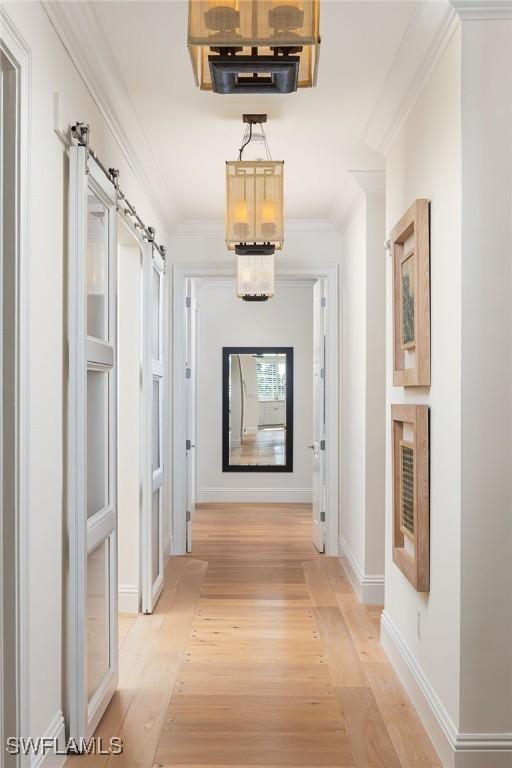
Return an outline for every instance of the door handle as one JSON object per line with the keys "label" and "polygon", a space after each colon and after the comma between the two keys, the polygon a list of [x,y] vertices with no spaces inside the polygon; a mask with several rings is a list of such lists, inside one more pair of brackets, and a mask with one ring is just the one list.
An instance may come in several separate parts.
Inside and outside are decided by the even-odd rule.
{"label": "door handle", "polygon": [[315,445],[313,444],[308,444],[308,449],[315,450]]}

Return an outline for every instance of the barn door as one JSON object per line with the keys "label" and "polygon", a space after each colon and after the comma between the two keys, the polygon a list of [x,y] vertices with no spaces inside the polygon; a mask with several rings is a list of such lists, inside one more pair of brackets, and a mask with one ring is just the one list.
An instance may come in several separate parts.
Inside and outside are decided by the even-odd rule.
{"label": "barn door", "polygon": [[142,452],[144,465],[143,479],[142,532],[143,564],[142,583],[142,609],[145,614],[152,612],[163,587],[164,576],[163,525],[163,489],[164,475],[163,452],[164,338],[163,318],[165,273],[164,264],[158,249],[150,242],[144,252],[143,294],[144,298],[143,369],[143,395],[147,440]]}
{"label": "barn door", "polygon": [[116,224],[116,194],[113,186],[84,146],[72,146],[70,150],[70,192],[68,314],[69,323],[68,518],[69,550],[67,674],[68,681],[70,737],[89,738],[108,704],[117,684],[118,674],[117,629],[117,514],[116,331],[117,247]]}
{"label": "barn door", "polygon": [[197,300],[196,296],[195,283],[191,278],[186,280],[186,290],[185,309],[186,313],[185,332],[186,368],[185,372],[186,382],[186,505],[187,527],[187,552],[192,551],[192,521],[195,510],[196,496],[196,365]]}
{"label": "barn door", "polygon": [[326,294],[325,279],[320,279],[314,284],[313,357],[313,440],[311,447],[313,454],[313,541],[319,552],[324,552],[325,546],[326,485],[325,481],[326,447],[325,380],[326,375],[325,362],[326,325],[325,318]]}

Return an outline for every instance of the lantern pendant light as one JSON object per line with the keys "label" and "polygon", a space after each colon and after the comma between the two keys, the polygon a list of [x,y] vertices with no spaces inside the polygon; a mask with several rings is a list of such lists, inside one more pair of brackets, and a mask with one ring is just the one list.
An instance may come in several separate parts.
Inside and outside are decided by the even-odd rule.
{"label": "lantern pendant light", "polygon": [[196,83],[202,89],[224,94],[239,93],[289,93],[303,87],[311,87],[316,84],[320,41],[319,28],[319,0],[189,0],[189,17],[188,42]]}
{"label": "lantern pendant light", "polygon": [[[274,294],[274,252],[283,246],[283,178],[284,162],[272,160],[263,128],[267,115],[244,115],[243,120],[247,127],[237,161],[227,161],[226,166],[227,200],[226,221],[226,242],[228,249],[235,250],[238,261],[238,296],[249,301],[266,300]],[[264,144],[266,159],[242,160],[244,149],[257,139]],[[259,126],[259,132],[255,131],[254,126]]]}

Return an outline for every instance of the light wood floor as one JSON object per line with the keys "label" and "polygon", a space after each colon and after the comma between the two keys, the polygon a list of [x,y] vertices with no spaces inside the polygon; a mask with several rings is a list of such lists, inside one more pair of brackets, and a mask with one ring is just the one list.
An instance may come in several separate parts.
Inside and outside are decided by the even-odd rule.
{"label": "light wood floor", "polygon": [[311,512],[306,506],[214,506],[198,510],[194,522],[194,544],[192,556],[170,559],[164,591],[153,615],[121,620],[120,686],[96,733],[106,739],[115,734],[124,740],[124,755],[113,757],[84,756],[67,760],[66,766],[97,766],[213,768],[223,766],[251,766],[369,768],[442,768],[430,743],[378,642],[380,608],[359,605],[338,560],[317,555],[310,542]]}

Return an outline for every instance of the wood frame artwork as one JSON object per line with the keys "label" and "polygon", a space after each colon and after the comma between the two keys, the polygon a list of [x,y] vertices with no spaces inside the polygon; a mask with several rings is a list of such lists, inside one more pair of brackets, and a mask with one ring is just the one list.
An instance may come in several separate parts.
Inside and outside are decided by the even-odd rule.
{"label": "wood frame artwork", "polygon": [[391,405],[393,456],[393,561],[418,592],[429,592],[429,408],[424,405]]}
{"label": "wood frame artwork", "polygon": [[393,380],[394,386],[430,386],[430,245],[429,200],[417,199],[393,229],[390,235],[393,263],[393,319],[394,333]]}

